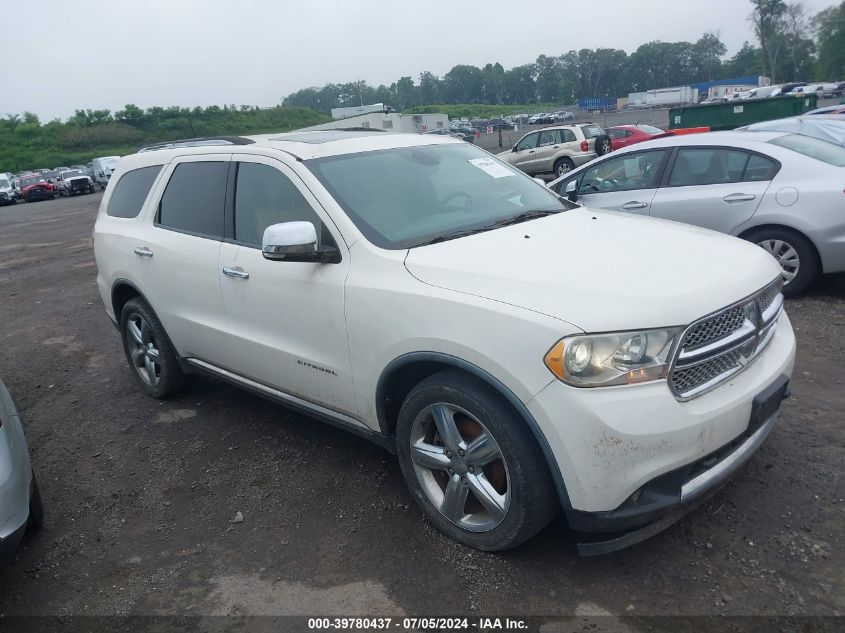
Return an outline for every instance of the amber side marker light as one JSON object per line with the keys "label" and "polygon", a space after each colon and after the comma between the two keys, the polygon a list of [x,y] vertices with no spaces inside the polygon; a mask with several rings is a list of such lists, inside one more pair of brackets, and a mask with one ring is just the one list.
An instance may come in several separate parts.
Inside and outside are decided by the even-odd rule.
{"label": "amber side marker light", "polygon": [[551,348],[544,358],[544,362],[548,369],[560,380],[564,380],[565,376],[564,367],[564,357],[565,345],[562,339]]}

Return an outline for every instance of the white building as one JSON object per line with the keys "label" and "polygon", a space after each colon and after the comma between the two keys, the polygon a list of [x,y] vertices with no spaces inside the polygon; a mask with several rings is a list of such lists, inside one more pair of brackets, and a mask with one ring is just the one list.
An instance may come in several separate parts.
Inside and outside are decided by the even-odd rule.
{"label": "white building", "polygon": [[449,127],[449,120],[447,114],[402,114],[395,112],[382,110],[382,111],[364,113],[337,119],[330,122],[301,129],[308,131],[319,130],[357,128],[374,129],[379,129],[390,132],[417,133],[424,133]]}

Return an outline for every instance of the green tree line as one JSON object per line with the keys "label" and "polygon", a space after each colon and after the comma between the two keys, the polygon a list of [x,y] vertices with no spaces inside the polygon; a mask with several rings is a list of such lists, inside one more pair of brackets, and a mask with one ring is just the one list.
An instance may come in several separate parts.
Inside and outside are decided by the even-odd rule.
{"label": "green tree line", "polygon": [[790,3],[779,0],[751,0],[750,21],[758,43],[745,42],[735,55],[726,58],[726,47],[717,34],[705,33],[695,42],[672,42],[654,41],[643,44],[630,54],[623,50],[610,48],[572,50],[559,55],[540,55],[535,62],[506,69],[498,62],[482,66],[457,65],[441,77],[424,71],[416,81],[408,75],[388,85],[372,86],[363,81],[304,88],[289,95],[283,102],[287,105],[308,107],[327,114],[333,108],[359,105],[363,103],[385,103],[401,110],[417,109],[434,104],[480,104],[499,105],[553,103],[562,105],[574,103],[579,97],[624,96],[632,92],[739,76],[767,75],[775,82],[825,80],[845,78],[845,1],[809,17],[800,2]]}
{"label": "green tree line", "polygon": [[187,108],[175,106],[166,108],[154,107],[145,110],[129,103],[120,111],[113,113],[108,110],[78,110],[66,121],[55,120],[42,124],[34,113],[9,114],[0,120],[0,172],[40,168],[51,168],[59,165],[84,164],[96,156],[121,155],[135,151],[144,144],[191,137],[287,131],[323,122],[329,118],[309,108],[280,106],[264,109],[252,106],[218,106]]}

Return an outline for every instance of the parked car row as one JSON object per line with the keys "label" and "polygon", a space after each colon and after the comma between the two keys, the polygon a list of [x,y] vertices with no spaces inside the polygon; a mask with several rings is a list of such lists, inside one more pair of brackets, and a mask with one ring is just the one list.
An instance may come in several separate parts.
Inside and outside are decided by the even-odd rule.
{"label": "parked car row", "polygon": [[0,173],[0,206],[14,204],[19,200],[30,202],[48,199],[53,199],[57,196],[70,196],[85,193],[93,193],[96,185],[105,190],[120,157],[116,156],[94,158],[88,165],[59,166],[52,169],[41,168],[17,173]]}

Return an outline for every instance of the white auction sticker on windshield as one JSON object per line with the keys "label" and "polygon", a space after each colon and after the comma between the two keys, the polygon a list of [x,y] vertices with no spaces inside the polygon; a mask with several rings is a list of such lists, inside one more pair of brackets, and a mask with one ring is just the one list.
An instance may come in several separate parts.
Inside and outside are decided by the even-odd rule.
{"label": "white auction sticker on windshield", "polygon": [[469,159],[468,162],[475,166],[494,178],[501,178],[515,175],[514,173],[504,166],[489,158],[480,158],[476,159]]}

